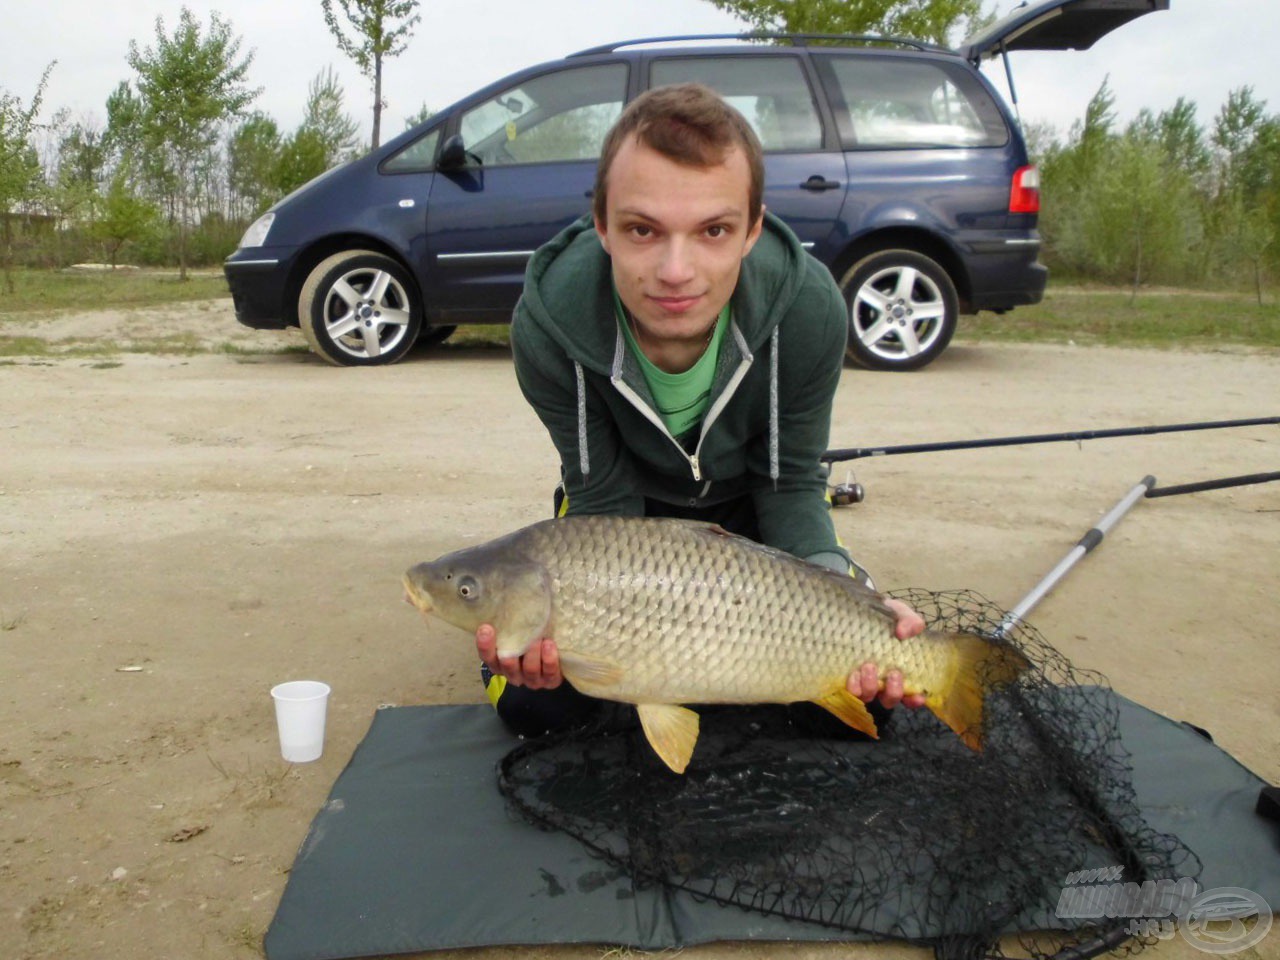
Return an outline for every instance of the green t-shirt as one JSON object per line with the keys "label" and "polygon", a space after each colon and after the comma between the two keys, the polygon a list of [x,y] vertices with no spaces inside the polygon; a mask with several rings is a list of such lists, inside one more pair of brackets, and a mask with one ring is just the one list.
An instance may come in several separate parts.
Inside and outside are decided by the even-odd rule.
{"label": "green t-shirt", "polygon": [[700,424],[709,404],[712,383],[721,342],[728,323],[730,308],[727,303],[721,311],[707,349],[689,370],[676,374],[663,371],[649,360],[640,349],[636,341],[624,307],[614,291],[614,299],[618,322],[625,335],[628,347],[637,360],[656,404],[658,412],[671,435],[678,438]]}

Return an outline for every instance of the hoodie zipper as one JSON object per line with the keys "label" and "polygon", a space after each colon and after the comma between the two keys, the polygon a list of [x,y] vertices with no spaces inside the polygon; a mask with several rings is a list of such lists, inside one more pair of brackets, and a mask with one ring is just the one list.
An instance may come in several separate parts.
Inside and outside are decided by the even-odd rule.
{"label": "hoodie zipper", "polygon": [[[688,463],[694,480],[700,482],[704,479],[701,471],[700,454],[702,444],[714,422],[725,408],[753,363],[754,357],[747,353],[740,362],[728,384],[705,415],[698,442],[692,455],[688,454],[667,428],[660,415],[648,405],[622,377],[620,372],[611,376],[611,381],[617,390],[672,443]],[[700,495],[705,495],[710,487],[709,481]]]}

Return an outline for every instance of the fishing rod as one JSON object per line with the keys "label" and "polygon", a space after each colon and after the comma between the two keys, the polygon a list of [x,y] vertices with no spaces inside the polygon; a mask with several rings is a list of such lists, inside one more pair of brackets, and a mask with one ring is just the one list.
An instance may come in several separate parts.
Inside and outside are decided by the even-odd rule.
{"label": "fishing rod", "polygon": [[821,462],[832,463],[869,457],[1058,442],[1081,442],[1086,440],[1253,426],[1280,425],[1280,415],[1260,418],[1077,431],[1071,432],[939,442],[906,444],[891,446],[827,450],[820,458]]}

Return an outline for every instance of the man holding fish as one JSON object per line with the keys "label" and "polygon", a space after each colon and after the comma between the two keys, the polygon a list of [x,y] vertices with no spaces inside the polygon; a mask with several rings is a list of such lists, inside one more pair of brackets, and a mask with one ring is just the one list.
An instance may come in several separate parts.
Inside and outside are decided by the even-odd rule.
{"label": "man holding fish", "polygon": [[[833,279],[780,220],[764,212],[762,147],[745,119],[705,87],[685,85],[651,90],[630,105],[606,138],[597,174],[591,219],[582,218],[534,254],[513,322],[512,345],[520,387],[548,430],[562,458],[562,515],[662,516],[704,520],[802,559],[867,579],[837,540],[826,499],[826,472],[819,459],[827,446],[833,399],[844,362],[847,328],[846,305]],[[554,636],[533,643],[522,656],[498,656],[494,628],[485,623],[475,633],[489,695],[508,726],[529,736],[585,719],[595,703],[565,683]],[[921,706],[924,695],[904,696],[901,671],[881,672],[875,663],[850,663],[846,690],[866,704]],[[915,637],[925,629],[921,617],[899,601],[888,600],[900,639]]]}

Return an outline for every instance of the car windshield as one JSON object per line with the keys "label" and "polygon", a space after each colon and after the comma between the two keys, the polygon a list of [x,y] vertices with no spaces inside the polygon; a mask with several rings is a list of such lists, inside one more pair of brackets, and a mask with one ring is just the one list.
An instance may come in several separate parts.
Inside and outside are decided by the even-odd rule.
{"label": "car windshield", "polygon": [[622,110],[626,92],[627,68],[622,62],[561,69],[528,80],[482,102],[462,115],[459,128],[468,152],[484,166],[596,159],[605,135]]}
{"label": "car windshield", "polygon": [[525,112],[536,112],[539,105],[523,87],[516,87],[500,96],[487,101],[464,115],[461,122],[461,131],[465,144],[479,144],[487,141],[500,131],[506,132],[508,123],[514,123]]}

